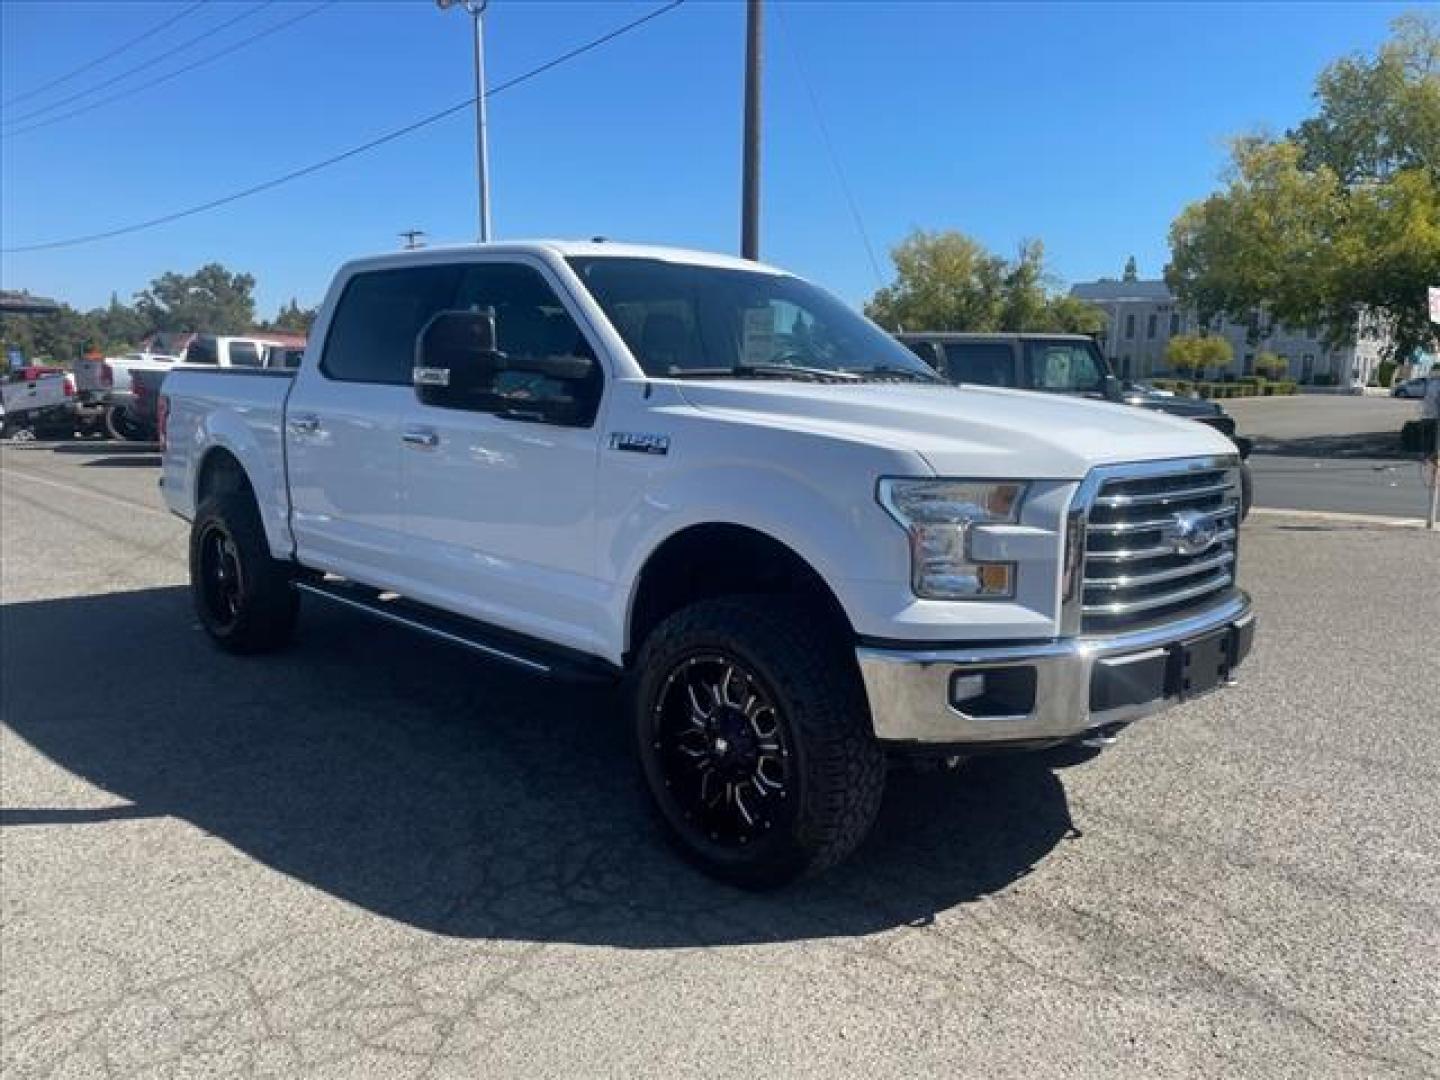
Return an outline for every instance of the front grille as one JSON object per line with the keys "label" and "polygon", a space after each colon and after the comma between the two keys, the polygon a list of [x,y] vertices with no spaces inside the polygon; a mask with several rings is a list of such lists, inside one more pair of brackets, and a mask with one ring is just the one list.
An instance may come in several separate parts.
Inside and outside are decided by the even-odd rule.
{"label": "front grille", "polygon": [[1240,492],[1238,467],[1224,458],[1195,464],[1177,463],[1173,471],[1155,471],[1153,467],[1131,474],[1119,468],[1100,482],[1088,506],[1081,607],[1081,629],[1087,633],[1108,633],[1175,616],[1214,600],[1235,586]]}

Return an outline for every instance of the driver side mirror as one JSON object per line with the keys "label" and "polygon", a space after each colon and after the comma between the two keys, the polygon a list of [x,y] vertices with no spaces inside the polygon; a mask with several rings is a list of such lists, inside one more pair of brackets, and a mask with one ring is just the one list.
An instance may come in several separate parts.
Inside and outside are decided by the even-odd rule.
{"label": "driver side mirror", "polygon": [[496,332],[494,316],[490,312],[444,311],[435,315],[417,334],[412,379],[417,397],[423,404],[439,407],[465,408],[463,401],[491,383],[503,366],[505,356],[496,349]]}
{"label": "driver side mirror", "polygon": [[489,311],[452,310],[439,312],[417,334],[412,381],[419,402],[435,407],[490,412],[512,419],[524,419],[563,424],[589,423],[599,391],[599,367],[594,355],[511,356],[497,349],[495,316]]}
{"label": "driver side mirror", "polygon": [[1103,393],[1105,400],[1112,402],[1122,402],[1123,396],[1121,382],[1115,374],[1107,374],[1103,380]]}

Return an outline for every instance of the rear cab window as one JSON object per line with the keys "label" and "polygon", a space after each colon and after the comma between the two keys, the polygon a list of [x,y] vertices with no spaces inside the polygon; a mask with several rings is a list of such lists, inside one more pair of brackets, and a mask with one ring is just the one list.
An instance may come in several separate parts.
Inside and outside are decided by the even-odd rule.
{"label": "rear cab window", "polygon": [[229,358],[231,366],[260,367],[260,356],[259,351],[253,342],[245,341],[234,341],[229,344]]}
{"label": "rear cab window", "polygon": [[219,365],[219,356],[217,342],[213,337],[201,336],[194,339],[187,348],[184,355],[184,362],[191,364]]}

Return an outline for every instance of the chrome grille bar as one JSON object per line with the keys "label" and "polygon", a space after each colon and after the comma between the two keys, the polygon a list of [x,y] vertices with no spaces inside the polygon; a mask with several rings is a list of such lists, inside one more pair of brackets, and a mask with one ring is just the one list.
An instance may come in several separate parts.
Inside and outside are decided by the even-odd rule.
{"label": "chrome grille bar", "polygon": [[1146,493],[1103,495],[1095,499],[1095,505],[1102,507],[1126,507],[1136,505],[1168,504],[1205,499],[1231,491],[1231,485],[1227,483],[1218,483],[1201,487]]}
{"label": "chrome grille bar", "polygon": [[1234,552],[1224,551],[1214,557],[1200,561],[1154,571],[1111,578],[1086,578],[1085,588],[1089,589],[1114,590],[1146,586],[1193,576],[1199,573],[1228,565],[1234,561]]}
{"label": "chrome grille bar", "polygon": [[1187,609],[1213,601],[1234,587],[1238,553],[1239,513],[1239,457],[1229,455],[1095,468],[1083,482],[1070,511],[1081,516],[1084,525],[1079,588],[1066,593],[1063,626],[1068,633],[1111,632],[1161,617],[1182,616]]}
{"label": "chrome grille bar", "polygon": [[[1092,561],[1133,561],[1161,557],[1172,554],[1172,548],[1167,545],[1125,549],[1089,551],[1088,556]],[[1216,534],[1216,543],[1234,540],[1237,534],[1234,529],[1226,529]]]}
{"label": "chrome grille bar", "polygon": [[1208,595],[1230,584],[1232,580],[1232,574],[1227,570],[1203,581],[1180,590],[1149,596],[1142,599],[1091,604],[1085,604],[1083,610],[1086,615],[1123,615],[1143,612],[1180,603],[1186,600]]}
{"label": "chrome grille bar", "polygon": [[[1173,523],[1173,516],[1134,521],[1098,522],[1090,522],[1087,527],[1089,533],[1101,533],[1118,534],[1161,529]],[[1211,518],[1216,519],[1238,514],[1238,506],[1226,506],[1214,510],[1197,512]]]}

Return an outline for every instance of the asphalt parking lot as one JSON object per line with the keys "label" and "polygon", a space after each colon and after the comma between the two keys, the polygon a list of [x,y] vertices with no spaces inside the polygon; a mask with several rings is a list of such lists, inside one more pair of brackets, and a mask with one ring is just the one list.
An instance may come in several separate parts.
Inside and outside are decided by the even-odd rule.
{"label": "asphalt parking lot", "polygon": [[1417,455],[1401,451],[1399,433],[1405,422],[1420,416],[1420,402],[1381,396],[1315,395],[1225,400],[1222,405],[1236,417],[1238,431],[1255,439],[1255,449],[1250,461],[1255,476],[1255,503],[1264,508],[1339,512],[1407,518],[1423,518],[1430,503],[1425,474]]}
{"label": "asphalt parking lot", "polygon": [[0,594],[0,958],[0,1066],[7,1077],[385,1076],[387,1080],[488,1076],[1420,1077],[1440,1074],[1440,725],[1436,725],[1440,534],[1267,516],[1246,524],[1241,574],[1261,610],[1261,634],[1239,687],[1137,726],[1102,756],[1067,766],[1035,757],[986,760],[893,784],[879,830],[858,857],[821,880],[762,897],[718,887],[675,861],[647,820],[610,693],[544,685],[344,613],[307,607],[296,647],[282,656],[244,661],[214,652],[190,616],[185,588],[185,527],[160,507],[155,455],[140,448],[39,444],[0,450]]}

